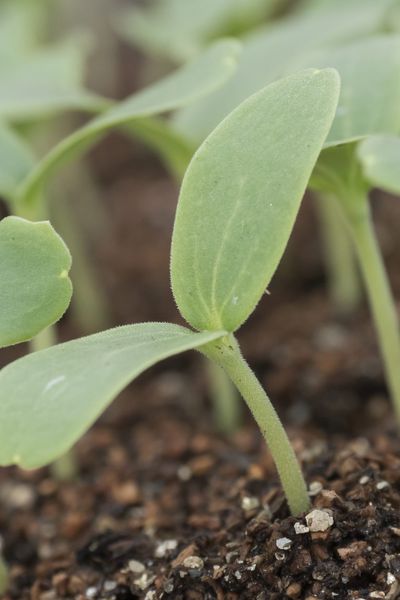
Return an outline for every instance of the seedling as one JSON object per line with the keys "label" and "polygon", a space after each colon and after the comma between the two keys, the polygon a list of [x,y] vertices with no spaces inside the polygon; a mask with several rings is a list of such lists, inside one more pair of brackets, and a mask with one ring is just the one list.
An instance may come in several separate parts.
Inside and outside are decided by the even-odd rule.
{"label": "seedling", "polygon": [[25,468],[35,468],[49,463],[68,451],[126,385],[148,367],[165,358],[186,350],[197,348],[226,371],[246,400],[274,457],[292,514],[297,514],[309,508],[309,501],[303,476],[285,432],[269,400],[255,376],[241,355],[234,333],[249,316],[262,296],[283,254],[308,180],[333,120],[339,89],[337,72],[329,70],[308,70],[272,84],[247,100],[221,123],[196,153],[184,178],[175,221],[171,257],[171,277],[173,293],[180,312],[195,331],[168,323],[149,323],[124,326],[63,344],[24,357],[7,366],[0,372],[0,461],[2,465],[17,464]]}

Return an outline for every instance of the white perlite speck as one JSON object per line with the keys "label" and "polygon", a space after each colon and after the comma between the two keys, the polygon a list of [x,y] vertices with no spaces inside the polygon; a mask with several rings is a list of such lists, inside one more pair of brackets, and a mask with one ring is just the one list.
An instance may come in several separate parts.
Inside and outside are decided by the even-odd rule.
{"label": "white perlite speck", "polygon": [[327,510],[315,509],[306,515],[306,522],[310,532],[322,532],[328,529],[334,524],[334,520],[331,513]]}
{"label": "white perlite speck", "polygon": [[145,570],[145,565],[142,563],[138,561],[134,560],[130,560],[128,564],[128,566],[129,570],[135,574],[142,574]]}
{"label": "white perlite speck", "polygon": [[307,533],[310,531],[308,527],[305,525],[299,522],[296,522],[294,525],[294,529],[296,534],[298,535]]}
{"label": "white perlite speck", "polygon": [[173,539],[169,539],[162,542],[158,545],[155,551],[155,556],[158,558],[162,558],[166,556],[167,552],[172,551],[176,549],[178,544],[177,540]]}
{"label": "white perlite speck", "polygon": [[247,511],[251,511],[259,507],[260,504],[258,498],[254,497],[246,496],[242,498],[241,505],[242,509],[247,512]]}
{"label": "white perlite speck", "polygon": [[283,537],[276,540],[276,546],[281,550],[289,550],[292,544],[292,540],[288,538],[284,537]]}
{"label": "white perlite speck", "polygon": [[192,555],[185,558],[183,562],[183,566],[186,568],[190,569],[201,570],[204,566],[204,562],[202,558],[201,557]]}
{"label": "white perlite speck", "polygon": [[321,492],[323,488],[322,484],[318,481],[314,481],[310,484],[308,494],[309,492],[309,496],[316,496]]}
{"label": "white perlite speck", "polygon": [[379,490],[379,491],[387,488],[390,487],[389,483],[386,481],[381,481],[376,484],[376,489]]}
{"label": "white perlite speck", "polygon": [[396,577],[390,572],[388,572],[387,575],[387,584],[390,585],[391,585],[396,582]]}

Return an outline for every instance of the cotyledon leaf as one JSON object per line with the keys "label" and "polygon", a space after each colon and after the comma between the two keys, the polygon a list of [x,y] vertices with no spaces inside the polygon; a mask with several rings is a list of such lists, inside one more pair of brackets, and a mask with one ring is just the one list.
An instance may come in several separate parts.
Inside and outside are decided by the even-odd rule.
{"label": "cotyledon leaf", "polygon": [[4,368],[0,373],[0,465],[18,464],[26,468],[36,468],[49,463],[67,451],[93,423],[126,385],[146,369],[164,359],[184,351],[197,348],[226,334],[222,332],[193,332],[180,326],[167,323],[146,323],[118,327],[101,333],[58,345],[22,358]]}
{"label": "cotyledon leaf", "polygon": [[288,240],[309,178],[334,117],[339,91],[339,80],[336,71],[328,69],[322,71],[308,70],[271,84],[244,102],[223,121],[205,141],[194,156],[184,178],[177,210],[172,245],[171,275],[173,292],[179,309],[186,320],[196,329],[203,330],[222,329],[233,332],[248,318],[264,292],[281,258]]}
{"label": "cotyledon leaf", "polygon": [[28,203],[34,202],[41,187],[58,166],[69,159],[86,150],[104,133],[112,128],[124,125],[138,119],[143,119],[184,106],[198,98],[214,90],[230,77],[236,66],[237,56],[240,50],[240,44],[234,40],[222,40],[215,43],[196,60],[163,79],[115,105],[61,142],[41,160],[17,193],[17,201]]}
{"label": "cotyledon leaf", "polygon": [[48,222],[33,223],[17,217],[7,217],[0,222],[0,347],[11,345],[28,340],[59,319],[68,307],[72,293],[72,285],[68,277],[71,264],[71,257],[66,245]]}
{"label": "cotyledon leaf", "polygon": [[398,195],[400,194],[400,137],[392,135],[381,135],[377,136],[372,136],[360,142],[357,149],[358,156],[365,178],[373,185],[391,193]]}

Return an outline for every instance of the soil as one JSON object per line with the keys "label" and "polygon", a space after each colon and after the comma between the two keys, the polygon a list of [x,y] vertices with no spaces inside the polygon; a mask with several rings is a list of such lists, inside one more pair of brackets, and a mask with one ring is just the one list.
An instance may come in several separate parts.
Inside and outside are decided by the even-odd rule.
{"label": "soil", "polygon": [[[213,424],[202,360],[193,352],[153,368],[130,387],[75,448],[78,472],[74,481],[56,481],[47,468],[29,473],[12,468],[0,471],[0,530],[6,559],[10,566],[10,587],[3,600],[129,600],[138,599],[237,600],[400,598],[400,442],[388,402],[375,337],[365,305],[346,321],[334,314],[325,290],[320,247],[312,204],[307,198],[284,263],[265,297],[239,336],[243,350],[280,412],[304,469],[315,514],[295,519],[289,515],[270,456],[245,408],[242,428],[230,438],[217,433]],[[169,288],[169,247],[177,194],[176,188],[159,165],[141,148],[115,135],[91,154],[90,167],[100,186],[102,206],[106,214],[107,236],[92,240],[92,253],[112,314],[110,325],[149,320],[180,321]],[[400,223],[400,207],[389,197],[376,199],[377,225],[397,297],[400,293],[400,275],[395,265],[400,249],[395,226]],[[68,315],[60,325],[61,340],[79,335],[79,330]],[[23,346],[0,353],[2,365],[25,351]]]}

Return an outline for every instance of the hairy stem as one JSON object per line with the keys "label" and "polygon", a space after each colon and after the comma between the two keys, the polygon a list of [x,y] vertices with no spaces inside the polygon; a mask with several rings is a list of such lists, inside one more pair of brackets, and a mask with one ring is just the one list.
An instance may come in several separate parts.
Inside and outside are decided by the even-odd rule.
{"label": "hairy stem", "polygon": [[300,466],[286,433],[272,404],[255,375],[242,356],[237,341],[232,335],[224,340],[212,343],[201,349],[205,354],[223,368],[236,386],[246,402],[256,421],[266,442],[270,449],[276,465],[287,499],[291,513],[297,515],[308,510],[310,506],[306,485]]}
{"label": "hairy stem", "polygon": [[338,313],[345,316],[354,312],[361,300],[362,290],[356,259],[350,236],[344,224],[340,210],[333,198],[329,194],[319,195],[316,205],[321,226],[323,247],[330,296]]}
{"label": "hairy stem", "polygon": [[230,379],[222,368],[213,361],[207,361],[208,365],[208,372],[215,424],[221,433],[229,435],[237,431],[241,423],[241,401],[238,396],[237,392]]}
{"label": "hairy stem", "polygon": [[367,194],[351,199],[350,203],[343,198],[340,199],[351,231],[365,284],[373,317],[377,331],[379,343],[384,363],[384,368],[388,386],[399,423],[400,421],[400,341],[399,322],[394,299],[381,253],[372,222],[370,208]]}

